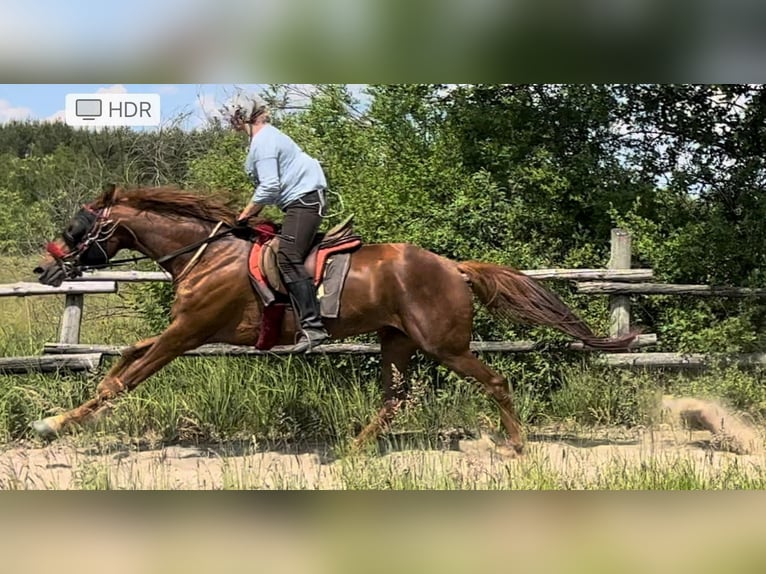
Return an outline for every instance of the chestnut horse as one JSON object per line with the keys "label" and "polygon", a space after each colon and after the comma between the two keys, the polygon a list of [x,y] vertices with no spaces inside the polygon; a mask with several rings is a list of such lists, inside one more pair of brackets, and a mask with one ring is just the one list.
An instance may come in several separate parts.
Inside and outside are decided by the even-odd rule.
{"label": "chestnut horse", "polygon": [[[173,188],[142,188],[127,190],[112,186],[96,200],[77,213],[62,237],[48,245],[49,256],[36,270],[42,283],[55,285],[72,275],[73,266],[100,261],[105,264],[121,249],[133,249],[158,262],[173,277],[175,293],[171,323],[163,333],[130,346],[97,386],[95,397],[73,410],[32,423],[38,434],[52,438],[71,424],[85,422],[123,391],[130,391],[182,353],[207,343],[254,345],[258,338],[263,304],[250,283],[248,272],[250,242],[229,234],[210,242],[200,259],[192,261],[196,249],[184,250],[209,238],[221,221],[230,230],[235,224],[235,213],[217,199]],[[469,349],[472,332],[473,294],[500,318],[556,328],[598,350],[614,351],[627,349],[635,334],[616,339],[600,338],[555,295],[533,279],[512,268],[479,262],[455,262],[411,244],[366,244],[354,252],[340,302],[340,317],[324,321],[333,340],[376,331],[381,341],[384,406],[356,438],[358,443],[383,431],[404,398],[401,385],[393,385],[394,368],[405,377],[414,352],[418,349],[462,376],[477,380],[498,404],[510,452],[521,452],[524,438],[507,380],[479,360]],[[297,324],[292,313],[285,314],[279,345],[293,343]]]}

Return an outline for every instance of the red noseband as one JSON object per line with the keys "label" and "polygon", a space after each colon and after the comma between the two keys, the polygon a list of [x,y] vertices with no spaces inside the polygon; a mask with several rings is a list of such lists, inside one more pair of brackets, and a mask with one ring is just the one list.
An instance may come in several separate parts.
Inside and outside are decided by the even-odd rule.
{"label": "red noseband", "polygon": [[49,242],[46,246],[46,250],[50,255],[56,259],[62,259],[66,258],[67,254],[61,246],[53,242]]}

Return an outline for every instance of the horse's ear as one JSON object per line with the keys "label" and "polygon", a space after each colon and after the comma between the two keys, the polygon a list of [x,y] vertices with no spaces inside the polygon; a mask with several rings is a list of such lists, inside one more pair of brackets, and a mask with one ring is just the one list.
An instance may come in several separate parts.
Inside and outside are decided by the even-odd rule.
{"label": "horse's ear", "polygon": [[119,192],[119,188],[115,184],[111,183],[105,186],[102,196],[102,203],[105,205],[111,205],[117,198]]}

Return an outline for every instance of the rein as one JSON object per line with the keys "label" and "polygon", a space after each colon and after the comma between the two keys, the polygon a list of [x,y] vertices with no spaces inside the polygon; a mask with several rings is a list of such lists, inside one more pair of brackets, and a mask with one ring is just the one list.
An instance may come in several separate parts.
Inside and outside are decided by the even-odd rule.
{"label": "rein", "polygon": [[[156,260],[158,264],[164,263],[184,254],[188,253],[201,246],[205,245],[229,235],[234,231],[232,227],[216,234],[193,243],[170,253]],[[102,264],[95,264],[83,265],[77,266],[80,270],[85,271],[95,269],[101,269],[114,266],[124,265],[152,258],[143,254],[142,256],[113,260],[107,262]]]}
{"label": "rein", "polygon": [[[231,234],[234,230],[234,228],[229,228],[223,231],[216,233],[215,232],[223,223],[219,222],[212,235],[208,237],[181,248],[156,260],[159,265],[170,260],[180,255],[188,253],[202,246]],[[142,258],[150,258],[145,256]]]}
{"label": "rein", "polygon": [[[203,239],[178,249],[157,259],[156,262],[159,264],[165,263],[181,255],[188,253],[225,237],[233,233],[236,228],[229,228],[216,233],[224,222],[219,222],[211,235]],[[78,272],[101,269],[131,264],[140,261],[153,259],[146,255],[140,256],[108,261],[100,264],[85,264],[76,266]]]}

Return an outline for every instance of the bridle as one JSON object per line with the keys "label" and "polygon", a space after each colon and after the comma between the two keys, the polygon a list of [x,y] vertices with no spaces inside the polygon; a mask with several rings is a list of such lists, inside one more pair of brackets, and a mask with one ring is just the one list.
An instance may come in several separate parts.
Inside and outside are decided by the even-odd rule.
{"label": "bridle", "polygon": [[46,250],[62,267],[67,277],[75,277],[85,270],[99,268],[109,265],[109,257],[105,247],[106,243],[114,234],[120,223],[110,218],[111,206],[96,210],[85,204],[73,218],[69,226],[62,235],[68,250],[63,249],[54,243],[49,243]]}
{"label": "bridle", "polygon": [[[111,218],[111,206],[96,210],[85,204],[74,217],[73,222],[62,235],[69,251],[65,251],[54,243],[48,243],[46,250],[59,263],[67,278],[79,277],[84,271],[100,269],[128,264],[153,258],[147,255],[110,261],[105,245],[120,226],[130,233],[138,246],[142,245],[132,230],[120,221]],[[218,231],[224,222],[219,222],[210,236],[174,251],[156,260],[160,265],[231,234],[236,230],[232,227]],[[81,224],[73,229],[74,222]]]}

